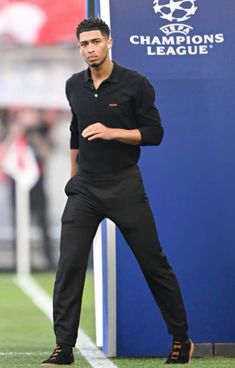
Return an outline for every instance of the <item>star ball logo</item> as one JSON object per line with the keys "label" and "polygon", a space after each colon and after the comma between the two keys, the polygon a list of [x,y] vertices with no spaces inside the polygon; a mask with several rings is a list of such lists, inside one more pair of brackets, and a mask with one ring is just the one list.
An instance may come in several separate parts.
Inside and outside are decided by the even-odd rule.
{"label": "star ball logo", "polygon": [[168,21],[178,21],[176,22],[184,21],[188,19],[193,15],[194,15],[197,9],[197,8],[196,4],[195,6],[196,0],[155,0],[154,2],[154,6],[153,6],[155,13],[159,14],[161,18],[162,18]]}
{"label": "star ball logo", "polygon": [[158,29],[164,34],[152,36],[146,35],[132,35],[130,38],[130,42],[135,45],[146,45],[147,55],[152,56],[156,55],[159,56],[164,56],[207,55],[214,46],[216,44],[224,43],[224,37],[223,33],[197,34],[192,34],[194,29],[188,22],[196,13],[198,9],[197,4],[198,0],[154,0],[153,5],[153,12],[167,23]]}

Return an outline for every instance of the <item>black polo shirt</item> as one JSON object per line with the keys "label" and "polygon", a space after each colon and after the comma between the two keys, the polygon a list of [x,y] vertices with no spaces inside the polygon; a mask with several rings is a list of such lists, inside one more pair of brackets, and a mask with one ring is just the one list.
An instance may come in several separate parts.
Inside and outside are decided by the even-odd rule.
{"label": "black polo shirt", "polygon": [[163,133],[159,113],[154,104],[155,98],[154,89],[146,78],[138,73],[114,63],[112,72],[108,79],[104,80],[101,84],[98,89],[94,88],[89,69],[73,75],[66,81],[66,95],[70,104],[72,113],[72,119],[70,127],[71,133],[71,138],[70,145],[71,149],[79,149],[78,158],[79,170],[90,173],[110,173],[115,172],[136,164],[140,155],[140,146],[131,145],[113,140],[109,141],[100,139],[89,141],[81,136],[82,131],[89,125],[99,122],[111,128],[134,129],[139,129],[141,136],[141,141],[140,145],[159,145],[162,139]]}

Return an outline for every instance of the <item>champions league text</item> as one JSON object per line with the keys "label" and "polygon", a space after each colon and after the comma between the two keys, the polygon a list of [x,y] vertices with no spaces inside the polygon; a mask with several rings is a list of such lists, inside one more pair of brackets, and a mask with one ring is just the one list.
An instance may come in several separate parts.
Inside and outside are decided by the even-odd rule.
{"label": "champions league text", "polygon": [[221,33],[217,34],[185,36],[183,35],[173,36],[147,36],[131,35],[130,40],[131,44],[136,45],[147,45],[147,55],[152,56],[156,55],[159,56],[178,55],[182,56],[187,55],[204,55],[209,53],[209,49],[213,48],[214,44],[224,43],[224,35]]}

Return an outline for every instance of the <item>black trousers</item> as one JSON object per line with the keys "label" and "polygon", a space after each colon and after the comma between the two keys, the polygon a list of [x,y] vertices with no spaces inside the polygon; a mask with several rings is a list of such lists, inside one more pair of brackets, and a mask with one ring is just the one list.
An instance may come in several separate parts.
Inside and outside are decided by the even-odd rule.
{"label": "black trousers", "polygon": [[169,333],[175,336],[187,336],[187,323],[185,310],[182,298],[176,278],[160,245],[155,225],[138,167],[135,166],[111,175],[107,174],[100,176],[90,176],[80,172],[69,180],[65,188],[68,198],[62,218],[62,226],[60,252],[60,256],[54,289],[53,303],[54,309],[54,328],[57,345],[64,344],[74,346],[77,338],[85,276],[90,248],[98,226],[105,217],[110,219],[118,226],[139,264],[150,289],[166,323]]}

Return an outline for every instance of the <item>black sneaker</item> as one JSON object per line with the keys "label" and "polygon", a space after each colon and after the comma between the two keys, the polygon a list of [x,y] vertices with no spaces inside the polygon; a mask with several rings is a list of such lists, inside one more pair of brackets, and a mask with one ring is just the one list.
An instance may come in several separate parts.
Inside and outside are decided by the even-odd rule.
{"label": "black sneaker", "polygon": [[172,351],[169,355],[168,360],[167,358],[166,364],[186,364],[190,362],[192,355],[194,351],[194,345],[192,341],[190,340],[187,341],[183,343],[179,341],[174,340],[173,342]]}
{"label": "black sneaker", "polygon": [[50,357],[42,362],[41,365],[49,366],[64,365],[70,365],[74,364],[74,358],[72,350],[72,348],[66,347],[66,348],[58,346],[54,349],[54,350]]}

